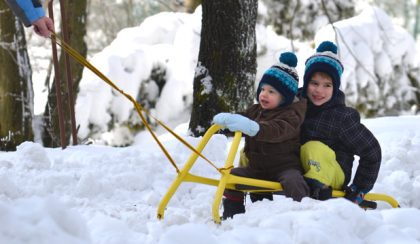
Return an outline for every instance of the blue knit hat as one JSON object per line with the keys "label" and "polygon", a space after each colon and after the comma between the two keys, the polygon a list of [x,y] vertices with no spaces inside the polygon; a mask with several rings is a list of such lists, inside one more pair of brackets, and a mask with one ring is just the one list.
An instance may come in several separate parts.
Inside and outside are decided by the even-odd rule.
{"label": "blue knit hat", "polygon": [[263,84],[268,84],[275,88],[283,97],[284,101],[279,105],[282,106],[288,105],[292,103],[297,93],[298,87],[298,82],[299,78],[295,69],[298,60],[295,54],[291,52],[285,52],[281,54],[279,59],[280,63],[269,68],[263,75],[259,83],[257,91],[256,96],[257,101],[259,101],[259,96]]}
{"label": "blue knit hat", "polygon": [[308,58],[305,63],[305,69],[303,91],[303,96],[307,97],[306,96],[307,87],[310,80],[312,76],[315,72],[322,72],[327,74],[332,77],[333,87],[333,97],[337,95],[341,82],[341,76],[344,70],[344,68],[339,59],[337,53],[337,46],[333,43],[329,41],[324,41],[316,49],[317,53]]}

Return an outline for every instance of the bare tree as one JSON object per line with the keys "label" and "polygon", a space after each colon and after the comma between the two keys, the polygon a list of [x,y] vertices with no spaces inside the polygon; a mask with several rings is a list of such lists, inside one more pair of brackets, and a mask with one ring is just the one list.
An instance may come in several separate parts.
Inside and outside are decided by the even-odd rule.
{"label": "bare tree", "polygon": [[263,0],[261,1],[267,5],[267,16],[264,16],[265,24],[269,24],[273,26],[277,34],[285,36],[291,40],[312,40],[314,37],[317,30],[328,23],[328,19],[325,18],[323,11],[325,8],[329,13],[332,22],[351,17],[355,14],[355,0],[342,1],[338,0],[330,0],[326,1],[318,0],[307,1],[297,0]]}
{"label": "bare tree", "polygon": [[[61,6],[66,12],[66,21],[69,31],[69,44],[82,55],[86,57],[87,47],[84,40],[86,33],[86,0],[81,0],[75,1],[65,0],[63,2],[65,6]],[[58,114],[56,100],[56,92],[55,85],[53,82],[48,98],[43,120],[44,124],[44,131],[42,137],[44,146],[53,147],[60,146],[60,139]],[[59,62],[60,66],[61,92],[63,95],[63,106],[65,117],[65,131],[66,141],[69,141],[71,131],[70,110],[70,106],[74,106],[70,101],[68,94],[67,83],[67,78],[64,66],[65,55],[64,50],[62,50]],[[70,69],[72,78],[73,94],[72,100],[75,101],[80,80],[82,75],[83,67],[70,58]]]}
{"label": "bare tree", "polygon": [[258,0],[232,0],[228,1],[220,0],[210,0],[202,2],[202,24],[201,39],[198,64],[196,70],[194,81],[193,98],[193,108],[189,128],[193,135],[197,136],[202,135],[210,125],[213,116],[219,112],[225,111],[234,112],[245,110],[246,107],[253,103],[254,95],[254,86],[256,70],[256,42],[255,29],[257,14]]}
{"label": "bare tree", "polygon": [[181,9],[177,3],[177,0],[105,0],[87,0],[88,5],[87,7],[88,17],[87,34],[86,38],[89,45],[89,52],[90,54],[99,52],[116,38],[118,32],[123,28],[137,26],[147,17],[163,11],[177,11]]}
{"label": "bare tree", "polygon": [[32,73],[27,52],[24,30],[22,24],[17,20],[4,1],[0,1],[0,28],[1,32],[0,39],[0,150],[15,150],[17,145],[28,140],[33,140],[32,118],[33,114],[33,102]]}

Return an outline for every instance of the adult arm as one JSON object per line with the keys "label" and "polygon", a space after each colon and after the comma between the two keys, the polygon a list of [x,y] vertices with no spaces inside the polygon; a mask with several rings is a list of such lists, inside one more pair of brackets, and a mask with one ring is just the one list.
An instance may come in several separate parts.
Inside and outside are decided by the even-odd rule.
{"label": "adult arm", "polygon": [[26,27],[28,27],[32,25],[32,23],[41,18],[45,16],[45,13],[40,2],[37,0],[5,0],[6,2],[14,13],[23,23]]}
{"label": "adult arm", "polygon": [[49,18],[45,16],[45,12],[42,7],[42,4],[37,0],[5,0],[8,5],[13,12],[23,23],[27,27],[33,25],[36,33],[41,36],[48,37],[50,33],[53,29],[53,21]]}

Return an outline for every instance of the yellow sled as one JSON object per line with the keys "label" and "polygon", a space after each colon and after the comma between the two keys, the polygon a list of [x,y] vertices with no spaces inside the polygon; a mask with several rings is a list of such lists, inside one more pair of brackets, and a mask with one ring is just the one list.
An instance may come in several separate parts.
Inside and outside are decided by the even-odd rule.
{"label": "yellow sled", "polygon": [[[277,192],[282,191],[282,185],[278,182],[266,181],[236,176],[230,174],[230,170],[233,166],[233,162],[235,158],[241,139],[242,133],[236,130],[233,140],[224,168],[220,169],[221,176],[220,179],[213,179],[192,174],[189,172],[192,167],[198,158],[198,154],[194,152],[192,154],[160,202],[157,212],[158,219],[163,219],[166,206],[179,186],[183,182],[193,182],[216,186],[217,190],[215,196],[212,206],[212,212],[214,223],[221,223],[219,209],[223,193],[226,188],[248,192]],[[384,194],[372,193],[365,194],[365,199],[369,201],[383,201],[388,203],[394,208],[399,207],[399,203],[392,197]],[[207,131],[195,149],[201,153],[204,148],[212,136],[222,128],[218,125],[212,125]],[[333,197],[344,197],[344,192],[333,190]]]}

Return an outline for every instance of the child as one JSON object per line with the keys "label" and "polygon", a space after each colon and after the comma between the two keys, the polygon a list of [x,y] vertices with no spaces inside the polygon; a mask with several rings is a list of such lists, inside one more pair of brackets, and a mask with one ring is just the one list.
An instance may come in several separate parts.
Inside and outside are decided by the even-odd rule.
{"label": "child", "polygon": [[[245,143],[244,152],[250,163],[247,167],[232,168],[231,174],[239,176],[280,182],[283,186],[286,197],[290,197],[294,200],[299,201],[304,197],[309,195],[309,189],[303,177],[299,157],[299,150],[300,146],[299,137],[300,127],[303,121],[306,108],[306,100],[299,101],[296,97],[298,81],[298,76],[295,70],[297,59],[294,53],[287,52],[280,55],[280,64],[272,66],[264,73],[257,90],[257,97],[258,104],[254,104],[241,114],[219,113],[214,118],[212,122],[226,127],[232,131],[242,131],[245,135]],[[222,219],[226,219],[236,214],[245,212],[244,199],[244,192],[227,189],[224,193],[223,205],[224,209]]]}
{"label": "child", "polygon": [[[343,71],[343,67],[337,55],[337,48],[334,43],[326,41],[320,44],[315,55],[311,56],[305,64],[304,84],[300,94],[307,99],[308,106],[305,119],[301,128],[301,161],[305,172],[304,176],[310,188],[312,198],[323,200],[331,198],[331,190],[345,190],[346,198],[358,204],[362,202],[365,194],[372,189],[378,175],[381,161],[381,148],[375,137],[360,121],[360,114],[354,109],[346,106],[344,93],[340,89],[340,78]],[[351,180],[354,155],[361,157],[352,183],[347,187]]]}

